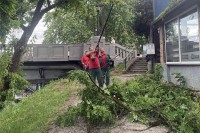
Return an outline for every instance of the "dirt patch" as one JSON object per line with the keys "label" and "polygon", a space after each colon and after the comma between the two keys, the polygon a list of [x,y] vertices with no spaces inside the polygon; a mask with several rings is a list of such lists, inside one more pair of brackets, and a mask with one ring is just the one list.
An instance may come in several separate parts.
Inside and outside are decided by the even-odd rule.
{"label": "dirt patch", "polygon": [[[119,120],[113,125],[107,126],[105,125],[94,127],[91,128],[91,133],[166,133],[170,131],[165,127],[160,126],[149,128],[145,125],[137,123],[133,123],[128,120],[127,117],[124,117]],[[54,127],[50,128],[52,129],[47,132],[50,133],[87,133],[85,121],[83,118],[79,118],[78,124],[77,122],[75,126],[65,127],[59,127],[54,125]]]}

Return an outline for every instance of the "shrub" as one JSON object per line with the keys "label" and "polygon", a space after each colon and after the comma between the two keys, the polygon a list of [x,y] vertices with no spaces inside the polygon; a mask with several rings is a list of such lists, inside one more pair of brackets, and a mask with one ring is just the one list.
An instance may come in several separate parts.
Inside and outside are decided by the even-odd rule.
{"label": "shrub", "polygon": [[[163,124],[169,127],[172,131],[177,132],[188,132],[193,133],[200,132],[200,114],[199,97],[195,95],[193,91],[183,86],[176,86],[172,84],[157,82],[161,79],[160,72],[154,75],[154,78],[146,76],[147,77],[138,77],[137,79],[128,81],[122,84],[114,83],[107,88],[102,89],[97,87],[90,79],[88,75],[85,72],[77,71],[71,75],[71,79],[80,79],[80,81],[86,85],[84,89],[79,93],[82,100],[81,104],[75,109],[79,110],[78,115],[84,116],[89,124],[113,123],[116,118],[127,113],[130,119],[130,120],[152,125],[154,119],[158,124]],[[161,67],[158,68],[161,70]]]}

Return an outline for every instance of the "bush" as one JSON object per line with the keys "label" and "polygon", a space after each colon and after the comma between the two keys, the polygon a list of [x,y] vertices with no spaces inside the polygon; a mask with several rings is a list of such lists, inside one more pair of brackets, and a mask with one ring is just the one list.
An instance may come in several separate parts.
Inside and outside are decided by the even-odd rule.
{"label": "bush", "polygon": [[[14,95],[15,91],[22,90],[26,88],[29,84],[28,81],[25,80],[21,74],[20,76],[20,71],[19,71],[15,73],[9,73],[8,68],[9,70],[9,65],[11,61],[10,53],[8,52],[4,52],[0,57],[0,71],[1,69],[0,76],[0,109],[4,108],[6,104],[5,105],[5,100],[7,103],[11,103],[14,99]],[[10,81],[9,88],[3,88],[5,87],[4,85],[5,81]]]}
{"label": "bush", "polygon": [[77,107],[70,107],[72,106],[68,107],[67,112],[66,112],[62,115],[58,116],[57,121],[56,119],[56,124],[62,127],[69,126],[71,126],[75,124],[78,117],[78,112],[76,108]]}
{"label": "bush", "polygon": [[85,89],[82,90],[80,94],[82,100],[81,107],[81,111],[82,116],[86,117],[90,124],[109,123],[113,123],[117,117],[128,113],[130,120],[152,125],[153,121],[151,120],[156,120],[159,124],[163,124],[169,127],[175,132],[188,132],[193,133],[200,132],[200,108],[199,104],[200,98],[191,90],[183,86],[179,86],[160,82],[162,78],[161,74],[162,70],[162,67],[158,66],[158,71],[154,76],[138,77],[137,79],[128,81],[122,84],[115,83],[104,89],[96,87],[89,79],[88,75],[84,72],[74,72],[77,73],[70,78],[79,79],[80,77],[80,81],[86,85]]}

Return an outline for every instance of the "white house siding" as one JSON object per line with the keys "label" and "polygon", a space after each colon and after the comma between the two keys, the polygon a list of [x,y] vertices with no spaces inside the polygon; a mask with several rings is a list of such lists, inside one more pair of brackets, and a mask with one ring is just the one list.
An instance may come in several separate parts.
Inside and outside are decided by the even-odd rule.
{"label": "white house siding", "polygon": [[164,80],[177,84],[177,78],[176,80],[172,74],[175,73],[179,73],[186,79],[186,83],[188,87],[190,87],[195,90],[200,90],[200,65],[198,66],[192,65],[194,66],[190,65],[170,65],[162,64],[162,65],[164,69],[163,76],[164,76]]}

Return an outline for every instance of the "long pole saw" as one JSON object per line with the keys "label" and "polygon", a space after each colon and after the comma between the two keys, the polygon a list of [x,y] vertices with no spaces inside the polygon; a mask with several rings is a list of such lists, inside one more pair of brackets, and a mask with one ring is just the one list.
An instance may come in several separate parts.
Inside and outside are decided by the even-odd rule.
{"label": "long pole saw", "polygon": [[97,45],[95,49],[99,48],[99,44],[102,36],[107,24],[109,18],[111,14],[112,9],[114,4],[112,4],[107,18],[103,28],[100,35]]}

